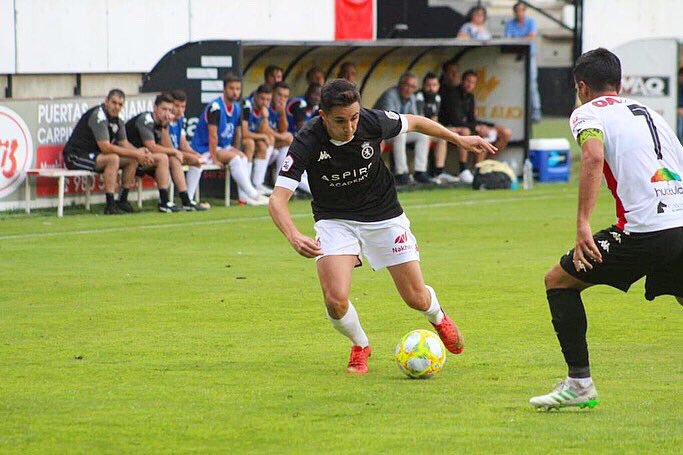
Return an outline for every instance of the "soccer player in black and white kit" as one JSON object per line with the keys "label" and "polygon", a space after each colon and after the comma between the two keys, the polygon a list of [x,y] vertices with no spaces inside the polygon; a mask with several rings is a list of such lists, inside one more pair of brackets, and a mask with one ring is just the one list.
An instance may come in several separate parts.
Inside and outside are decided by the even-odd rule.
{"label": "soccer player in black and white kit", "polygon": [[[422,312],[433,325],[449,351],[457,354],[463,351],[463,341],[457,326],[442,310],[433,289],[424,283],[419,263],[419,255],[416,240],[410,230],[410,223],[399,203],[391,174],[380,157],[380,141],[413,131],[447,140],[476,153],[495,152],[495,148],[479,137],[461,137],[426,117],[360,108],[360,95],[354,83],[336,78],[322,88],[320,116],[313,119],[297,134],[282,167],[269,203],[270,213],[276,225],[299,254],[317,260],[317,268],[328,316],[334,328],[351,340],[352,348],[347,370],[351,373],[362,374],[367,372],[371,348],[356,311],[349,299],[352,270],[361,263],[359,254],[364,253],[374,271],[387,267],[402,298],[410,307]],[[307,172],[313,199],[312,203],[317,239],[313,239],[299,232],[292,220],[287,205],[304,171]]]}
{"label": "soccer player in black and white kit", "polygon": [[[583,104],[573,112],[570,121],[571,130],[582,150],[575,246],[545,275],[545,286],[554,328],[568,367],[568,377],[549,393],[531,398],[530,402],[534,407],[548,409],[570,406],[593,407],[597,404],[598,394],[591,378],[588,348],[586,339],[587,323],[581,292],[592,285],[605,284],[626,292],[634,282],[645,276],[645,296],[649,301],[660,295],[673,295],[683,305],[683,149],[674,132],[659,114],[636,101],[618,96],[621,84],[621,67],[619,59],[608,50],[600,48],[584,53],[576,62],[574,74],[578,95]],[[590,224],[590,217],[600,189],[602,174],[616,202],[617,223],[593,235]]]}

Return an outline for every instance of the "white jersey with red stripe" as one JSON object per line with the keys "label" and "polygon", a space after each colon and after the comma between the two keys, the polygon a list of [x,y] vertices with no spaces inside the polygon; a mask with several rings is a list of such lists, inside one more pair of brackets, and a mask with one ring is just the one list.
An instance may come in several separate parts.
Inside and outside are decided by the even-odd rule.
{"label": "white jersey with red stripe", "polygon": [[591,101],[574,110],[570,119],[570,128],[577,141],[581,132],[588,129],[597,129],[603,133],[605,159],[603,171],[608,186],[616,201],[617,226],[627,232],[650,232],[683,226],[683,147],[670,127],[658,113],[636,101],[616,96],[602,96]]}

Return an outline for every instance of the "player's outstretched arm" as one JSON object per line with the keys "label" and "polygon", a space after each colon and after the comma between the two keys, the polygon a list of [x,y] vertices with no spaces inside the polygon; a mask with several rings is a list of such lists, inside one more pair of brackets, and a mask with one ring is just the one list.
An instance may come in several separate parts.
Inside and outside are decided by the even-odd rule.
{"label": "player's outstretched arm", "polygon": [[601,263],[602,259],[600,251],[595,243],[590,225],[590,217],[596,202],[600,188],[604,159],[604,151],[601,131],[586,130],[579,135],[582,151],[580,175],[579,180],[579,198],[577,214],[577,228],[576,241],[573,261],[577,272],[582,268],[593,269],[590,259]]}
{"label": "player's outstretched arm", "polygon": [[294,192],[281,186],[276,186],[273,191],[269,199],[269,212],[275,224],[278,228],[285,236],[295,250],[301,255],[308,258],[312,258],[322,254],[320,247],[319,242],[299,232],[292,219],[288,207],[288,202]]}
{"label": "player's outstretched arm", "polygon": [[428,118],[409,114],[403,115],[408,121],[408,131],[414,131],[437,138],[441,138],[458,146],[469,152],[478,153],[490,153],[494,154],[498,149],[478,136],[462,136],[446,128],[440,124]]}

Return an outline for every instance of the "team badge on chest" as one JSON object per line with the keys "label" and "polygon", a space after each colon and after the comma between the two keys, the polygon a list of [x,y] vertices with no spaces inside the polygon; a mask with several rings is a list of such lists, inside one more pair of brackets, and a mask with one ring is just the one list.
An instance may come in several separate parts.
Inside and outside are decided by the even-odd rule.
{"label": "team badge on chest", "polygon": [[361,146],[361,154],[364,159],[369,159],[373,156],[374,152],[374,148],[371,146],[369,142],[364,142]]}

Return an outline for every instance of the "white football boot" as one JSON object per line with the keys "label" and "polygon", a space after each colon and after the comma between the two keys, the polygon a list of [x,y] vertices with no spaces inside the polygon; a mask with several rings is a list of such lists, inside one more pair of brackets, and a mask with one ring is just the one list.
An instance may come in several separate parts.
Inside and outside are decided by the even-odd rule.
{"label": "white football boot", "polygon": [[552,392],[545,395],[536,396],[530,399],[530,404],[538,409],[548,410],[574,406],[581,408],[593,408],[599,403],[597,391],[592,381],[588,387],[581,387],[577,381],[573,381],[568,378],[559,383]]}

